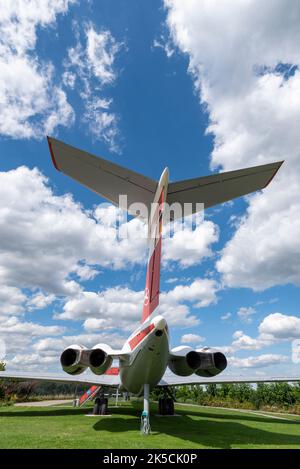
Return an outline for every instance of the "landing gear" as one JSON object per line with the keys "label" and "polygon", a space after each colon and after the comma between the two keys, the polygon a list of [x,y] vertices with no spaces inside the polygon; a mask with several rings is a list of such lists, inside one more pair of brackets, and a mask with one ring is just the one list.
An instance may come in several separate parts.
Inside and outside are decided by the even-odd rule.
{"label": "landing gear", "polygon": [[165,388],[163,397],[159,397],[159,415],[174,415],[174,397],[167,388]]}
{"label": "landing gear", "polygon": [[164,397],[159,399],[159,415],[174,415],[174,401],[170,398],[164,398]]}
{"label": "landing gear", "polygon": [[145,384],[144,387],[144,408],[141,417],[141,425],[140,430],[141,428],[141,433],[147,435],[151,433],[150,420],[149,415],[150,417],[149,410],[149,384]]}
{"label": "landing gear", "polygon": [[93,413],[95,415],[107,415],[108,411],[108,399],[103,396],[105,395],[101,395],[101,396],[95,398],[94,402]]}

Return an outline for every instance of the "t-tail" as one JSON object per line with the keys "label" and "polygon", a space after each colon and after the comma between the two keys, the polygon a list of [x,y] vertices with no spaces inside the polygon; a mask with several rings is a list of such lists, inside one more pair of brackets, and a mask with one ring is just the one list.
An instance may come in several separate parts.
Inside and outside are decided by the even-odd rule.
{"label": "t-tail", "polygon": [[[167,168],[163,171],[159,182],[136,172],[81,150],[56,139],[48,137],[49,148],[53,163],[56,169],[66,174],[114,204],[129,212],[132,216],[136,216],[148,224],[148,232],[149,254],[144,301],[142,315],[142,322],[149,318],[159,303],[160,273],[163,213],[165,203],[171,205],[176,204],[182,208],[173,219],[180,217],[185,213],[185,205],[189,204],[189,214],[196,213],[204,205],[205,209],[263,189],[271,182],[283,162],[281,161],[258,166],[193,178],[169,183],[169,172]],[[144,212],[136,210],[136,203],[143,204],[148,209]]]}
{"label": "t-tail", "polygon": [[142,323],[148,319],[159,303],[160,283],[160,268],[161,262],[162,240],[163,213],[167,195],[169,176],[168,168],[165,168],[160,178],[150,212],[148,223],[148,237],[149,253],[145,287],[143,308],[142,315]]}

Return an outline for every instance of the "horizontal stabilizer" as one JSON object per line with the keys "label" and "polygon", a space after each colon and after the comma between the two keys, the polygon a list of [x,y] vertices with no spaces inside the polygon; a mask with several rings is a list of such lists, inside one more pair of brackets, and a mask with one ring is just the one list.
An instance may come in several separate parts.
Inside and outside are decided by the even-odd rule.
{"label": "horizontal stabilizer", "polygon": [[[182,214],[189,214],[194,213],[198,210],[196,204],[204,204],[204,209],[229,201],[238,197],[243,196],[266,187],[271,181],[284,161],[273,163],[254,167],[211,175],[209,176],[169,183],[167,199],[168,204],[180,203],[182,210]],[[184,212],[184,203],[192,204],[190,210]]]}
{"label": "horizontal stabilizer", "polygon": [[[151,179],[133,171],[101,158],[95,156],[89,153],[76,148],[54,138],[47,137],[52,160],[55,168],[79,182],[114,204],[124,209],[135,203],[144,203],[147,207],[150,213],[151,204],[153,201],[157,186],[157,181]],[[119,202],[119,195],[127,195],[127,206],[122,206]],[[128,211],[131,215],[136,216],[136,211]],[[139,216],[143,218],[142,212]]]}

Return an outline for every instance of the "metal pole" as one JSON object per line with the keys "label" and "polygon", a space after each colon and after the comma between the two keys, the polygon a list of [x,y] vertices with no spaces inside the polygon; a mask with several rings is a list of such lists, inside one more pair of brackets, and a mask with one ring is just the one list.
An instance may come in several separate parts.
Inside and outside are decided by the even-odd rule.
{"label": "metal pole", "polygon": [[147,415],[149,415],[149,384],[145,384],[144,387],[144,412],[147,412]]}
{"label": "metal pole", "polygon": [[151,432],[149,414],[149,384],[144,384],[144,406],[141,418],[141,433],[147,435]]}

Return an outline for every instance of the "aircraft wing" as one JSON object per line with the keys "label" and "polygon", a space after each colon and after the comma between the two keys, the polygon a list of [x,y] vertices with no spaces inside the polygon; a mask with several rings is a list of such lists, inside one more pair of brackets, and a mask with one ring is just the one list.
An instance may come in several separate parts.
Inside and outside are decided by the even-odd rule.
{"label": "aircraft wing", "polygon": [[120,380],[119,375],[109,374],[104,374],[99,376],[95,375],[82,374],[74,376],[63,374],[59,374],[32,372],[14,372],[4,371],[0,373],[0,380],[5,378],[14,379],[22,381],[28,381],[28,380],[44,382],[71,383],[77,384],[98,385],[116,387],[120,385]]}
{"label": "aircraft wing", "polygon": [[[55,168],[74,179],[114,204],[126,210],[132,203],[144,203],[150,212],[151,205],[157,188],[157,181],[144,176],[138,173],[74,147],[54,138],[47,137],[51,156]],[[119,195],[127,195],[127,206],[123,206],[119,202]],[[129,212],[132,216],[137,216],[137,212]],[[143,219],[143,215],[141,212],[138,216]]]}
{"label": "aircraft wing", "polygon": [[190,385],[205,385],[209,384],[242,383],[260,383],[267,382],[265,383],[274,382],[300,382],[300,376],[296,377],[296,376],[263,377],[253,376],[223,376],[222,374],[215,377],[209,378],[200,377],[195,374],[186,377],[178,376],[173,373],[168,369],[165,374],[157,386],[167,386]]}
{"label": "aircraft wing", "polygon": [[184,213],[184,203],[192,204],[188,214],[197,212],[196,204],[203,203],[205,209],[210,207],[265,188],[272,180],[283,163],[283,161],[234,171],[215,174],[209,176],[169,183],[168,190],[167,201],[170,205],[174,203],[179,203],[182,208],[182,213]]}

